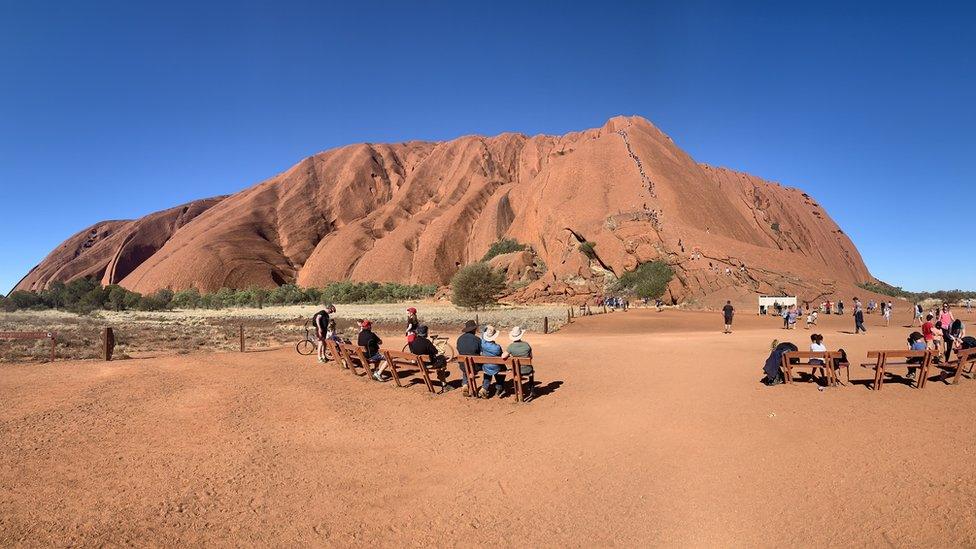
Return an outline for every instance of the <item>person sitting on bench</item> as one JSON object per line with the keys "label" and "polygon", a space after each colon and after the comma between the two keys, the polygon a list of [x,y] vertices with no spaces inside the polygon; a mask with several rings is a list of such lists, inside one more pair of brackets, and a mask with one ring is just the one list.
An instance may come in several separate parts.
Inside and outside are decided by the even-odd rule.
{"label": "person sitting on bench", "polygon": [[[489,398],[490,394],[488,390],[493,379],[494,379],[495,391],[494,395],[500,397],[504,396],[504,374],[500,373],[505,369],[505,365],[495,364],[486,364],[482,366],[483,375],[483,386],[479,392],[479,397],[484,398]],[[492,325],[486,326],[481,338],[481,355],[488,357],[502,357],[502,348],[496,341],[499,333]]]}
{"label": "person sitting on bench", "polygon": [[[927,347],[923,334],[916,332],[912,332],[908,339],[909,349],[913,351],[925,351]],[[907,379],[911,380],[915,379],[918,367],[908,367]],[[915,364],[920,364],[924,362],[924,358],[920,357],[911,357],[905,362]]]}
{"label": "person sitting on bench", "polygon": [[[511,357],[522,358],[532,358],[532,349],[530,345],[523,340],[525,332],[520,326],[514,326],[509,334],[511,341],[506,351],[502,356],[503,360]],[[520,374],[524,376],[528,376],[528,392],[525,396],[526,399],[531,399],[534,394],[534,369],[531,365],[521,366]]]}
{"label": "person sitting on bench", "polygon": [[[382,375],[387,365],[384,355],[379,351],[382,341],[371,329],[371,321],[367,320],[363,320],[360,324],[361,330],[358,336],[357,344],[364,349],[364,353],[368,362],[379,364],[379,368],[371,375],[378,381],[383,381]],[[364,363],[363,368],[369,369],[368,365]]]}
{"label": "person sitting on bench", "polygon": [[[474,320],[469,320],[465,323],[462,334],[458,338],[456,342],[456,347],[458,354],[458,366],[461,374],[463,391],[464,396],[470,396],[470,390],[468,386],[468,379],[464,361],[461,357],[465,355],[472,356],[477,356],[481,355],[481,340],[475,333],[477,330],[477,325]],[[476,372],[482,366],[475,363],[474,367]]]}
{"label": "person sitting on bench", "polygon": [[438,380],[443,383],[447,376],[446,367],[446,358],[428,338],[429,330],[426,325],[420,325],[416,331],[416,336],[414,340],[408,344],[410,352],[416,355],[421,355],[426,357],[431,368],[437,371]]}

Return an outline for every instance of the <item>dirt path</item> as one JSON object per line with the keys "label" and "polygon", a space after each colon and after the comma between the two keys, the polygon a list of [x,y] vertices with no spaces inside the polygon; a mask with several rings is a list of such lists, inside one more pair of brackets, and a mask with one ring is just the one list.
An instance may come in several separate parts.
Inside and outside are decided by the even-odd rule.
{"label": "dirt path", "polygon": [[[458,545],[589,546],[976,545],[976,482],[971,467],[976,448],[976,380],[953,387],[934,382],[920,392],[892,382],[879,394],[858,385],[819,392],[810,384],[770,388],[759,385],[760,367],[774,336],[804,345],[810,332],[779,330],[777,320],[739,316],[735,335],[723,335],[718,314],[637,311],[581,319],[555,335],[531,337],[545,394],[525,406],[509,400],[469,401],[456,392],[431,397],[419,385],[404,389],[368,382],[330,365],[320,366],[288,349],[242,354],[203,354],[109,363],[86,362],[0,366],[0,544],[273,545]],[[908,328],[876,328],[877,315],[868,317],[869,335],[847,335],[849,319],[831,317],[820,328],[830,349],[846,348],[858,362],[869,347],[902,346]]]}

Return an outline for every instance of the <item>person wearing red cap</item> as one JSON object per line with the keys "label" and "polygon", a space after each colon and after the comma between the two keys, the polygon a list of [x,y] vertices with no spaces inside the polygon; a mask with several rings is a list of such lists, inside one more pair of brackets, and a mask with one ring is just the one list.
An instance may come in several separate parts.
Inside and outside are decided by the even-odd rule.
{"label": "person wearing red cap", "polygon": [[417,309],[413,307],[409,307],[406,311],[408,312],[406,335],[408,343],[412,343],[416,336],[416,331],[420,324],[417,314]]}
{"label": "person wearing red cap", "polygon": [[365,349],[365,354],[368,362],[378,364],[378,369],[372,374],[374,378],[379,381],[384,381],[382,376],[387,366],[387,362],[380,351],[380,347],[382,341],[371,329],[372,323],[368,320],[362,320],[360,324],[361,329],[358,338],[357,344],[361,347]]}

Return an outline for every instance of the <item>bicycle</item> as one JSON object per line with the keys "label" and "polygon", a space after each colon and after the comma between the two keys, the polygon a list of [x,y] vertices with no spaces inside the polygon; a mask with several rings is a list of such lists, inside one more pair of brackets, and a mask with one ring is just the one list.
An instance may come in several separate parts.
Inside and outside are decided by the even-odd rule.
{"label": "bicycle", "polygon": [[[305,335],[304,339],[298,342],[296,346],[296,351],[301,355],[308,356],[316,352],[318,347],[318,343],[317,334],[310,328],[311,320],[306,321],[304,326],[305,330]],[[331,361],[333,357],[328,345],[325,348],[325,356],[327,361]]]}
{"label": "bicycle", "polygon": [[[436,334],[431,334],[429,338],[434,345],[438,352],[446,358],[447,362],[451,362],[454,361],[457,355],[455,349],[449,342],[449,338],[446,336],[440,336]],[[409,343],[403,346],[402,351],[410,354]]]}

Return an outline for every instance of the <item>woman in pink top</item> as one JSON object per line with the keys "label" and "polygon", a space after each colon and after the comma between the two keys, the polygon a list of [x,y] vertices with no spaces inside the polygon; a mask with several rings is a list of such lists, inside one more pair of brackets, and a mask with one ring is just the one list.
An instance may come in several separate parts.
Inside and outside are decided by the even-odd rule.
{"label": "woman in pink top", "polygon": [[948,327],[952,325],[954,318],[950,310],[948,303],[943,303],[942,310],[939,316],[939,322],[941,322],[944,327]]}

